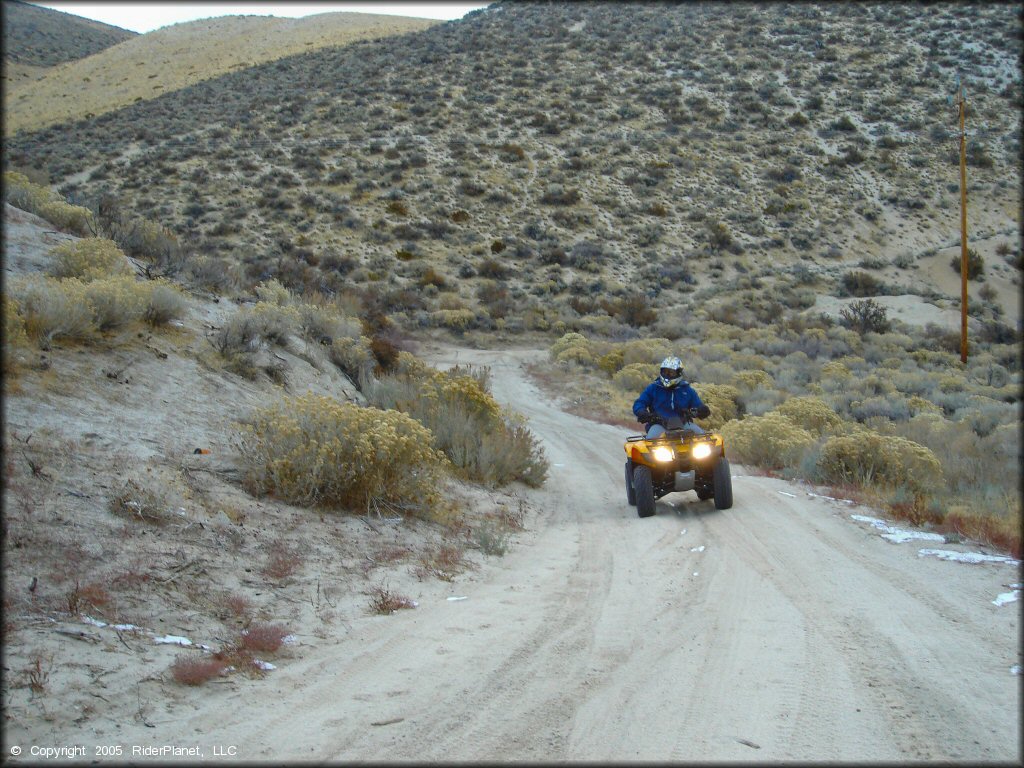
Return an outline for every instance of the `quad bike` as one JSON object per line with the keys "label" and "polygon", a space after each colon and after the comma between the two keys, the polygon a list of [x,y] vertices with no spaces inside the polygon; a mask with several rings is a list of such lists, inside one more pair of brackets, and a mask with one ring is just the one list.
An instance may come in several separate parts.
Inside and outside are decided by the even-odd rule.
{"label": "quad bike", "polygon": [[625,481],[628,504],[637,508],[638,516],[642,518],[655,515],[655,501],[668,493],[694,490],[702,501],[713,497],[716,510],[729,509],[733,503],[730,465],[725,456],[723,437],[714,433],[697,434],[683,427],[697,416],[694,408],[690,410],[685,417],[666,420],[655,418],[652,423],[660,423],[665,429],[664,435],[649,438],[645,435],[628,436],[624,446],[627,457],[625,464]]}

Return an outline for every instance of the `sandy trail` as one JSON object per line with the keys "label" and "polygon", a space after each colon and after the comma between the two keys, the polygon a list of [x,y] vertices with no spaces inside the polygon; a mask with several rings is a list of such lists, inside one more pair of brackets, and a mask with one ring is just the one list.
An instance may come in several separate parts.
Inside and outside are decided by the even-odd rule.
{"label": "sandy trail", "polygon": [[[304,643],[301,657],[289,660],[256,686],[212,686],[192,712],[173,722],[174,742],[233,746],[240,761],[709,761],[926,760],[1015,761],[1020,758],[1020,679],[1009,670],[1019,662],[1019,610],[990,602],[1021,576],[1008,564],[971,565],[918,556],[918,546],[890,544],[869,527],[850,519],[854,506],[810,495],[802,486],[734,471],[735,508],[721,513],[692,493],[666,496],[652,519],[638,519],[622,488],[622,430],[565,414],[530,383],[521,363],[544,352],[458,350],[428,346],[421,356],[442,368],[458,363],[491,366],[494,397],[525,414],[553,466],[544,488],[522,491],[535,515],[515,546],[474,574],[428,595],[416,610],[353,620],[338,637]],[[127,722],[116,736],[121,743],[149,744],[168,735]]]}

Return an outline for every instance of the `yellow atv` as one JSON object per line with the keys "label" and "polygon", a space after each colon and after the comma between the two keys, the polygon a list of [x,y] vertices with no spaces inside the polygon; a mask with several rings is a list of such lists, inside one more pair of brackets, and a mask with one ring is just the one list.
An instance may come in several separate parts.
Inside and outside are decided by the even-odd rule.
{"label": "yellow atv", "polygon": [[668,493],[694,490],[702,501],[713,497],[716,510],[729,509],[733,503],[730,465],[725,456],[724,441],[720,435],[713,433],[697,434],[683,427],[696,416],[692,408],[684,419],[654,420],[665,428],[664,433],[656,437],[637,435],[628,437],[624,445],[627,458],[625,465],[625,481],[628,504],[636,507],[639,518],[655,515],[655,501]]}

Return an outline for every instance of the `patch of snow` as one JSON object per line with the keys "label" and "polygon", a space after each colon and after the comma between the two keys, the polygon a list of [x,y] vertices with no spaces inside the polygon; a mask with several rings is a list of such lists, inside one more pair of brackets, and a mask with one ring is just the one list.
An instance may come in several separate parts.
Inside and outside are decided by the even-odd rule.
{"label": "patch of snow", "polygon": [[702,552],[706,549],[704,545],[700,545],[700,546],[692,548],[691,548],[690,552]]}
{"label": "patch of snow", "polygon": [[877,529],[883,531],[882,537],[895,543],[904,543],[908,541],[917,539],[922,540],[945,542],[945,537],[940,534],[926,532],[905,530],[892,527],[886,521],[861,515],[851,515],[851,519],[868,523]]}
{"label": "patch of snow", "polygon": [[170,635],[166,635],[161,637],[154,637],[154,642],[158,644],[173,644],[183,646],[192,646],[193,644],[191,640],[183,637]]}
{"label": "patch of snow", "polygon": [[1017,601],[1020,595],[1020,590],[1014,590],[1013,592],[1003,593],[999,594],[996,599],[990,602],[998,607],[1000,607],[1006,604]]}
{"label": "patch of snow", "polygon": [[949,551],[947,550],[923,549],[918,552],[918,556],[935,556],[940,558],[946,560],[976,564],[985,562],[1000,563],[1004,563],[1016,566],[1020,566],[1020,561],[1009,557],[1001,556],[987,555],[982,553]]}
{"label": "patch of snow", "polygon": [[822,495],[811,492],[806,492],[809,497],[825,499],[826,500],[836,501],[848,504],[856,504],[856,502],[848,499],[841,499],[825,495]]}

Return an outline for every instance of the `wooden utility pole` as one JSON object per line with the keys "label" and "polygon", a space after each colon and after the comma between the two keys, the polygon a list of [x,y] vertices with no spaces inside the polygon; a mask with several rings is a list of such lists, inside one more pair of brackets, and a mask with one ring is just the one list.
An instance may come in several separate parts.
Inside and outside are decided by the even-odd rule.
{"label": "wooden utility pole", "polygon": [[967,331],[968,327],[968,254],[967,231],[967,197],[966,174],[966,142],[965,123],[966,101],[965,88],[957,77],[957,101],[959,117],[960,137],[959,143],[960,155],[961,236],[961,362],[966,364],[968,353]]}

